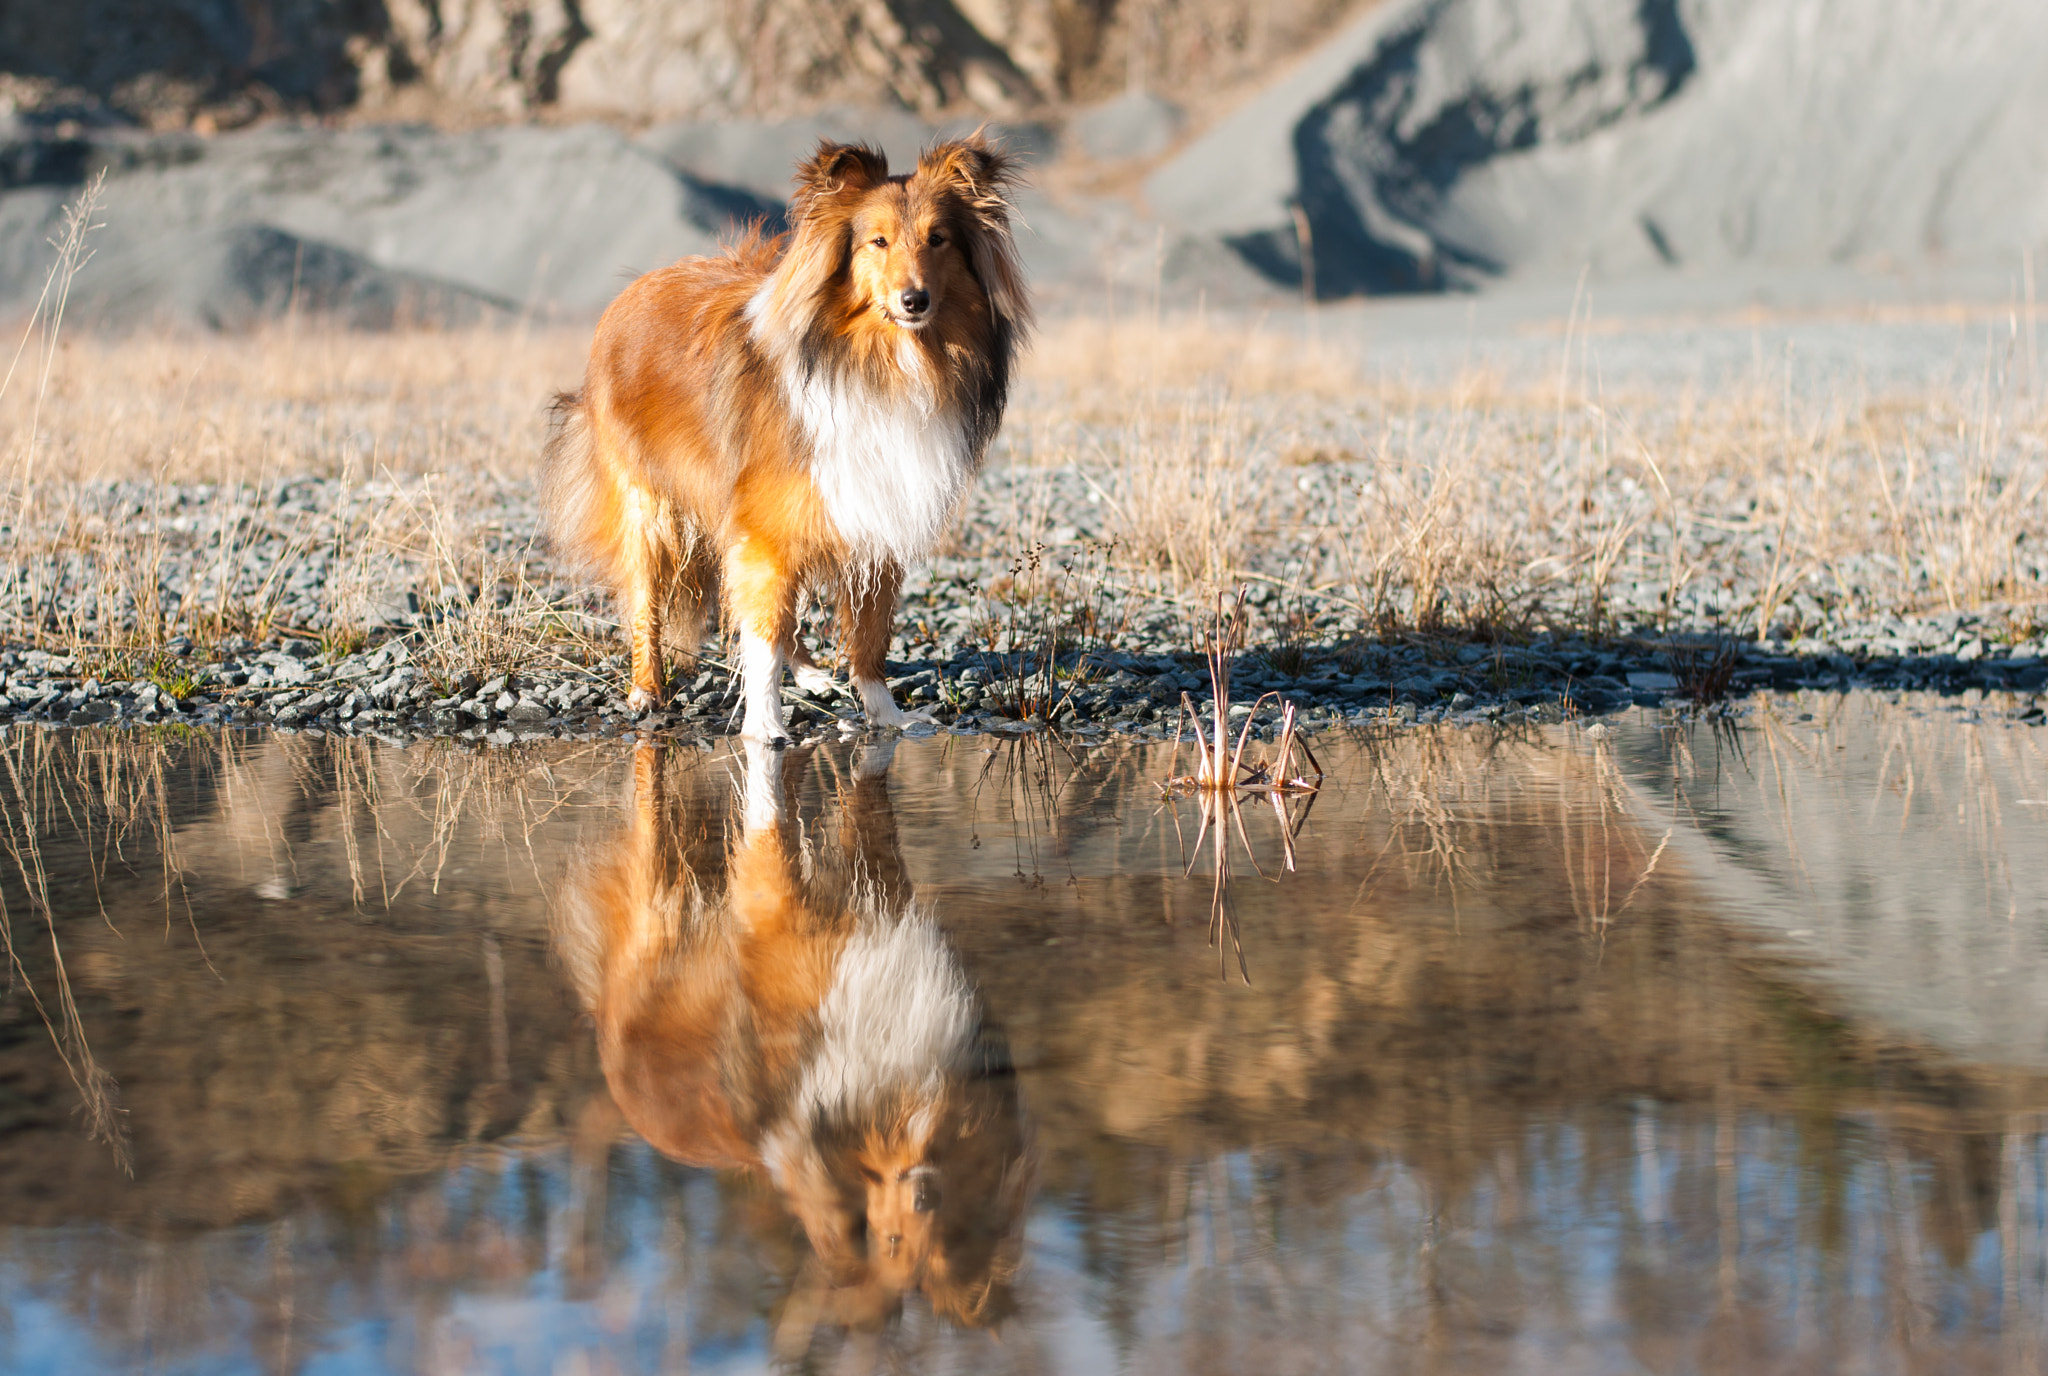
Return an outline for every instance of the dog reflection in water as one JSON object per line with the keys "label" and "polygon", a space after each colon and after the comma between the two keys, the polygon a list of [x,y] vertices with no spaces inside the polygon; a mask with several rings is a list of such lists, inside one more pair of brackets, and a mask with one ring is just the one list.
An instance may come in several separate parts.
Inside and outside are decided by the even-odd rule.
{"label": "dog reflection in water", "polygon": [[695,753],[638,748],[630,829],[570,883],[558,920],[558,948],[594,1020],[607,1085],[624,1117],[653,1147],[684,1164],[765,1172],[801,1222],[814,1251],[778,1325],[778,1347],[802,1349],[818,1323],[870,1329],[897,1312],[905,1293],[921,1290],[936,1311],[964,1324],[990,1325],[1008,1313],[1030,1175],[1025,1123],[1001,1038],[982,1025],[980,1006],[952,948],[904,880],[885,773],[891,744],[860,757],[838,804],[838,846],[802,835],[788,796],[809,755],[747,744],[741,833],[727,844],[717,822],[727,814],[726,774]]}

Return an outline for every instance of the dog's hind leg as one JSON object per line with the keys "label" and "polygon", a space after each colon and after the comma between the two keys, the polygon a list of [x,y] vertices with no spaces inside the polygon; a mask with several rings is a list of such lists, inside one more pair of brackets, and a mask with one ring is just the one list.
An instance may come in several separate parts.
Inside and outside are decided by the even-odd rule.
{"label": "dog's hind leg", "polygon": [[892,562],[859,571],[848,578],[842,597],[842,621],[846,629],[851,675],[871,726],[899,728],[913,720],[928,719],[927,714],[906,714],[894,701],[886,682],[885,662],[902,575],[901,568]]}
{"label": "dog's hind leg", "polygon": [[830,672],[816,663],[799,633],[793,636],[789,658],[791,673],[798,685],[807,691],[821,694],[833,692],[837,684]]}
{"label": "dog's hind leg", "polygon": [[692,528],[685,527],[676,533],[680,553],[676,572],[670,582],[663,625],[664,643],[685,672],[694,670],[719,598],[720,576],[718,561],[707,541]]}
{"label": "dog's hind leg", "polygon": [[591,401],[586,394],[563,394],[556,399],[553,424],[544,453],[543,496],[550,533],[561,552],[597,567],[617,599],[631,651],[632,673],[628,704],[635,711],[645,710],[660,701],[663,685],[661,646],[663,612],[672,593],[678,544],[671,506],[633,476],[629,439],[622,435],[602,399]]}
{"label": "dog's hind leg", "polygon": [[765,541],[743,536],[727,553],[725,575],[727,594],[739,635],[744,713],[741,734],[748,739],[770,744],[787,744],[780,699],[782,669],[794,638],[797,583],[792,570],[783,567]]}
{"label": "dog's hind leg", "polygon": [[626,530],[623,546],[623,597],[631,655],[632,687],[627,700],[630,710],[645,711],[661,704],[665,696],[665,675],[662,652],[663,616],[671,597],[676,574],[672,524],[664,502],[637,484],[628,483],[623,508]]}

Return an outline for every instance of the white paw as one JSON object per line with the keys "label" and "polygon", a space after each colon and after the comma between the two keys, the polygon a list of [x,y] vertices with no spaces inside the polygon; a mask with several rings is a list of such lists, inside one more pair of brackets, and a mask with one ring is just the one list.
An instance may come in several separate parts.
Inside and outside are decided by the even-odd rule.
{"label": "white paw", "polygon": [[826,695],[835,691],[836,683],[830,672],[816,665],[800,665],[792,668],[792,675],[798,687],[808,693]]}
{"label": "white paw", "polygon": [[739,736],[749,742],[779,748],[788,746],[791,738],[781,723],[770,720],[758,719],[750,716],[743,721]]}
{"label": "white paw", "polygon": [[878,728],[899,729],[916,722],[929,722],[933,719],[930,708],[922,708],[907,712],[896,704],[886,685],[878,682],[865,682],[857,684],[869,726]]}
{"label": "white paw", "polygon": [[634,713],[644,713],[650,711],[657,705],[655,695],[647,689],[636,687],[629,692],[626,699],[627,708]]}

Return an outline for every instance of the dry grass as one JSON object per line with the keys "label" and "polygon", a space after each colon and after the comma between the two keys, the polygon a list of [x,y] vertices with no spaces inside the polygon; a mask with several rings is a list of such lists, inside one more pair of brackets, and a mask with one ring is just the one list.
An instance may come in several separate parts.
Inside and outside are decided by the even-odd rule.
{"label": "dry grass", "polygon": [[[313,634],[344,651],[363,643],[384,612],[410,595],[430,614],[426,660],[446,674],[500,672],[529,658],[536,643],[588,658],[589,607],[557,604],[535,537],[532,480],[546,397],[577,376],[584,340],[572,332],[415,333],[369,337],[293,322],[243,337],[57,338],[54,322],[30,327],[31,346],[51,360],[46,396],[19,384],[0,394],[0,486],[8,516],[0,567],[10,597],[0,611],[0,636],[104,659],[154,650],[180,632],[205,642],[229,635]],[[309,559],[324,567],[316,615],[286,607],[292,578]],[[311,501],[301,483],[325,480]]]}
{"label": "dry grass", "polygon": [[[1567,336],[1556,380],[1523,387],[1478,374],[1428,389],[1369,379],[1346,349],[1265,330],[1189,320],[1057,322],[1029,359],[997,456],[1021,475],[1079,473],[1090,507],[1077,534],[1069,497],[1042,486],[1034,511],[970,517],[959,551],[1022,567],[1092,561],[1087,601],[1116,609],[1116,625],[1164,611],[1195,628],[1219,587],[1252,586],[1254,649],[1297,662],[1315,642],[1409,633],[1502,640],[1537,631],[1716,626],[1728,634],[1801,633],[1834,618],[2005,605],[2024,639],[2048,619],[2048,422],[2015,343],[1989,350],[1981,377],[1951,395],[1808,395],[1759,379],[1712,394],[1610,394]],[[425,617],[430,660],[445,677],[512,670],[540,655],[587,662],[615,648],[602,605],[549,565],[537,543],[532,481],[549,393],[578,377],[586,337],[573,330],[352,335],[297,321],[243,337],[67,338],[47,319],[25,336],[24,365],[0,396],[0,638],[143,662],[172,636],[314,634],[343,649],[368,637],[410,593]],[[313,611],[292,597],[291,576],[309,560],[325,569]],[[326,479],[313,501],[298,482]]]}
{"label": "dry grass", "polygon": [[1608,393],[1567,335],[1556,381],[1518,387],[1479,373],[1430,389],[1373,379],[1338,346],[1181,320],[1155,324],[1066,321],[1043,338],[1009,427],[1011,450],[1024,464],[1079,466],[1108,514],[1099,538],[1115,540],[1148,592],[1185,602],[1236,579],[1343,607],[1361,630],[1499,636],[1551,625],[1605,633],[1625,620],[1718,625],[1744,634],[1811,629],[1825,614],[1856,616],[2042,602],[2048,591],[2041,541],[2048,535],[2048,421],[2015,333],[1989,344],[1980,375],[1952,394],[1872,395],[1853,389],[1798,391],[1767,373],[1715,394]]}
{"label": "dry grass", "polygon": [[1077,692],[1094,678],[1096,653],[1114,648],[1128,629],[1131,611],[1128,598],[1118,598],[1109,588],[1114,549],[1096,546],[1070,552],[1068,557],[1050,560],[1043,544],[1034,542],[1014,557],[1008,571],[982,588],[973,631],[980,644],[986,703],[1005,718],[1056,722]]}
{"label": "dry grass", "polygon": [[529,477],[550,394],[580,377],[588,334],[570,329],[352,334],[309,322],[285,322],[249,335],[65,336],[58,338],[38,431],[36,393],[12,384],[0,398],[0,442],[11,466],[20,462],[33,437],[41,457],[34,477],[91,483],[150,478],[174,482],[258,484],[283,476],[420,475],[462,470],[512,481]]}

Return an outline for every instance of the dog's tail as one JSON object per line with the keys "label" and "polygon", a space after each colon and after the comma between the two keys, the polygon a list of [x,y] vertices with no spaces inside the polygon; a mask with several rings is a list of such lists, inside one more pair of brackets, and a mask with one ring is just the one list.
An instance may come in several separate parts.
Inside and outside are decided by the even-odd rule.
{"label": "dog's tail", "polygon": [[542,458],[542,502],[546,529],[559,556],[609,576],[617,564],[618,521],[610,510],[615,504],[615,488],[597,455],[582,392],[558,392],[549,407],[550,423]]}

